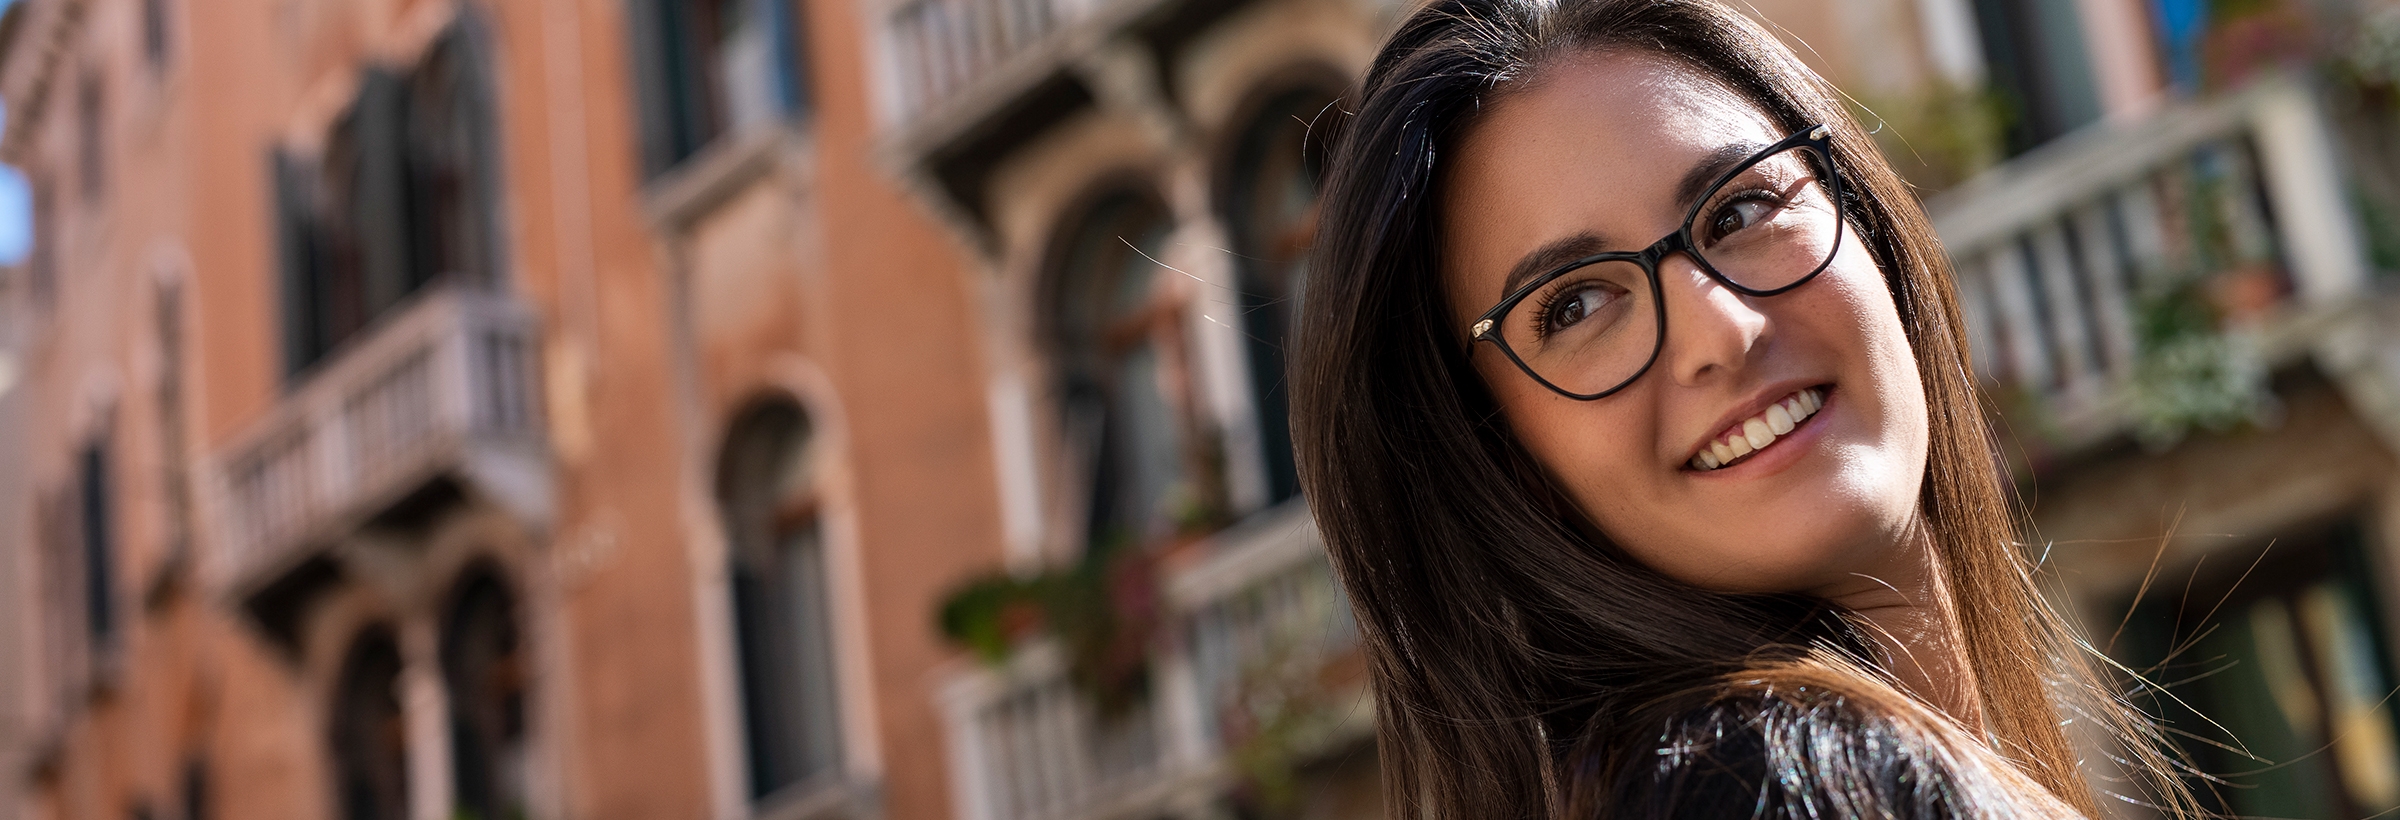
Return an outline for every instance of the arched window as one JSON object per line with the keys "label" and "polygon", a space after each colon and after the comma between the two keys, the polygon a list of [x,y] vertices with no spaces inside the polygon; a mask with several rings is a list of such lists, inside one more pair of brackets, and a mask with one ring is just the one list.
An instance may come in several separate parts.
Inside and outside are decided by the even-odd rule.
{"label": "arched window", "polygon": [[519,639],[513,595],[493,570],[479,569],[468,574],[454,592],[443,627],[441,657],[450,715],[455,817],[491,820],[524,816],[526,809],[526,664]]}
{"label": "arched window", "polygon": [[1217,474],[1213,437],[1199,424],[1185,339],[1183,289],[1171,286],[1158,260],[1172,226],[1168,213],[1157,197],[1129,189],[1097,198],[1067,230],[1058,253],[1051,304],[1062,419],[1071,458],[1077,459],[1089,484],[1086,544],[1097,549],[1145,542],[1223,518],[1222,483]]}
{"label": "arched window", "polygon": [[330,726],[330,737],[340,815],[346,820],[405,820],[409,817],[404,720],[398,690],[402,662],[395,636],[388,627],[369,627],[354,641],[344,661],[335,690]]}
{"label": "arched window", "polygon": [[412,285],[447,277],[479,285],[494,282],[498,251],[490,185],[497,175],[493,154],[492,117],[485,68],[471,19],[455,26],[430,50],[409,76],[406,133],[411,279]]}
{"label": "arched window", "polygon": [[356,99],[333,127],[322,156],[314,159],[279,153],[274,162],[287,376],[296,377],[379,319],[407,302],[407,296],[440,279],[485,286],[495,281],[498,258],[494,209],[493,129],[484,61],[476,45],[475,21],[470,17],[451,27],[418,64],[403,70],[377,66],[363,71]]}
{"label": "arched window", "polygon": [[811,426],[800,408],[788,400],[768,400],[744,412],[732,426],[719,461],[717,491],[729,547],[730,579],[739,662],[750,797],[758,801],[821,784],[836,775],[841,750],[822,542],[810,456]]}
{"label": "arched window", "polygon": [[1279,92],[1265,99],[1234,144],[1223,204],[1235,249],[1241,320],[1245,338],[1270,502],[1283,501],[1299,492],[1288,424],[1289,394],[1284,381],[1285,360],[1283,347],[1316,226],[1318,185],[1324,149],[1319,136],[1312,140],[1312,125],[1335,98],[1335,92],[1311,87]]}

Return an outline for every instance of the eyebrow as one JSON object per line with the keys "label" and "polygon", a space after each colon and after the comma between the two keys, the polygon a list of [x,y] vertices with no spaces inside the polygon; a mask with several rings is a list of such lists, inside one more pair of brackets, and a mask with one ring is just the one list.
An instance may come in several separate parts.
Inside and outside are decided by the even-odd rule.
{"label": "eyebrow", "polygon": [[[1501,287],[1501,297],[1513,293],[1527,281],[1584,257],[1604,252],[1611,244],[1596,233],[1585,231],[1546,243],[1521,257],[1510,269]],[[1746,141],[1728,144],[1713,150],[1691,167],[1677,183],[1675,201],[1687,208],[1731,167],[1749,158],[1767,146]]]}

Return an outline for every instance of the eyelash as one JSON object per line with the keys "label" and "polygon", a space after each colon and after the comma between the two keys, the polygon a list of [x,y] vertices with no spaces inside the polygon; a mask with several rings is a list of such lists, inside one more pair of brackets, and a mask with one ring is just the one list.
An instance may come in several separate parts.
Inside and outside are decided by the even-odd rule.
{"label": "eyelash", "polygon": [[[1536,324],[1534,330],[1538,338],[1547,338],[1552,331],[1549,325],[1552,310],[1562,296],[1575,292],[1580,288],[1571,285],[1566,287],[1553,287],[1540,295],[1535,305]],[[1763,183],[1756,183],[1750,188],[1738,191],[1720,202],[1720,208],[1744,202],[1764,202],[1776,207],[1786,207],[1790,203],[1777,191]],[[1713,218],[1714,212],[1700,215],[1704,218]]]}
{"label": "eyelash", "polygon": [[1779,206],[1788,204],[1786,198],[1770,186],[1760,185],[1746,190],[1740,191],[1723,200],[1720,205],[1730,205],[1753,201],[1760,201]]}
{"label": "eyelash", "polygon": [[1578,292],[1588,283],[1578,282],[1567,286],[1550,288],[1540,295],[1537,303],[1535,315],[1536,319],[1535,328],[1536,338],[1548,338],[1552,332],[1550,325],[1552,310],[1562,296]]}

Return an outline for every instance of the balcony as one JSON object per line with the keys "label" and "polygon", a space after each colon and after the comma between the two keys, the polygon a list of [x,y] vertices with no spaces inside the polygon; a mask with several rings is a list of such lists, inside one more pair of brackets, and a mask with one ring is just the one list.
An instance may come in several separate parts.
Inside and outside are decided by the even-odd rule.
{"label": "balcony", "polygon": [[973,669],[947,680],[938,696],[947,726],[959,816],[964,820],[1096,820],[1204,815],[1238,778],[1227,758],[1275,710],[1307,754],[1363,740],[1372,732],[1372,709],[1357,660],[1355,630],[1306,510],[1296,502],[1218,536],[1204,560],[1165,579],[1171,637],[1155,657],[1150,697],[1114,718],[1103,719],[1067,680],[1065,658],[1052,646],[1040,646],[1018,653],[1004,669]]}
{"label": "balcony", "polygon": [[[1214,24],[1251,4],[1254,0],[896,0],[878,19],[883,83],[883,159],[904,176],[933,209],[971,240],[992,241],[986,196],[989,175],[1012,154],[1056,125],[1095,108],[1127,113],[1149,126],[1171,132],[1188,127],[1176,96],[1176,69],[1189,46]],[[1393,10],[1397,0],[1348,0],[1366,9]]]}
{"label": "balcony", "polygon": [[[1088,19],[1105,0],[910,0],[895,6],[887,23],[892,44],[899,120],[918,123],[947,104],[965,104],[976,96],[963,93],[978,85],[1005,85],[1013,74],[1040,72],[1038,54],[1060,48],[1039,48],[1062,29]],[[1003,69],[1026,66],[1015,73]]]}
{"label": "balcony", "polygon": [[2357,314],[2372,283],[2335,136],[2314,89],[2304,79],[2286,75],[2211,101],[2176,106],[2140,123],[2085,132],[2022,157],[1927,203],[1938,233],[1952,257],[1976,366],[2005,409],[2034,428],[2014,431],[2052,454],[2084,448],[2126,431],[2135,423],[2146,326],[2156,333],[2160,294],[2180,287],[2202,294],[2231,347],[2263,369],[2312,353],[2333,359],[2356,359],[2331,348],[2330,328]]}
{"label": "balcony", "polygon": [[1052,125],[1096,104],[1095,85],[1077,63],[1150,7],[1182,3],[1229,4],[1239,0],[904,0],[892,6],[881,23],[887,89],[885,156],[927,196],[928,203],[970,237],[988,239],[989,219],[982,211],[985,179],[998,161]]}
{"label": "balcony", "polygon": [[332,357],[212,460],[220,513],[220,544],[205,568],[216,584],[251,603],[319,558],[329,546],[348,536],[401,525],[461,493],[493,501],[537,526],[548,517],[550,479],[545,443],[540,434],[532,352],[538,338],[532,313],[503,294],[453,286],[431,288]]}

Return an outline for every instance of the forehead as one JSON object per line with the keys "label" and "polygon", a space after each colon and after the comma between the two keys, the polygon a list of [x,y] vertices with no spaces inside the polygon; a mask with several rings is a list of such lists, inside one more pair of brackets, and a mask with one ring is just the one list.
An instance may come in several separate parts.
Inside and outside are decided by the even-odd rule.
{"label": "forehead", "polygon": [[1638,51],[1567,56],[1487,106],[1459,143],[1443,189],[1444,269],[1453,296],[1497,300],[1499,283],[1518,257],[1553,240],[1588,232],[1603,237],[1611,249],[1636,250],[1675,228],[1688,203],[1675,201],[1676,187],[1692,168],[1722,147],[1737,143],[1768,144],[1781,137],[1754,106],[1722,84],[1681,64]]}

